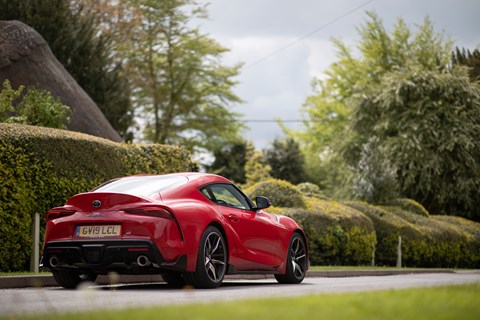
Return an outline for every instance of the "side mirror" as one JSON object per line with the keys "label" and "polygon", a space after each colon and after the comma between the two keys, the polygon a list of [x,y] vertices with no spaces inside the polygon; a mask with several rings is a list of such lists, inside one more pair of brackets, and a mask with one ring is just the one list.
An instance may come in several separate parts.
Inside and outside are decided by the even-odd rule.
{"label": "side mirror", "polygon": [[256,208],[254,209],[260,210],[258,209],[263,209],[267,208],[271,206],[271,201],[266,197],[261,196],[257,196],[255,199],[256,204]]}

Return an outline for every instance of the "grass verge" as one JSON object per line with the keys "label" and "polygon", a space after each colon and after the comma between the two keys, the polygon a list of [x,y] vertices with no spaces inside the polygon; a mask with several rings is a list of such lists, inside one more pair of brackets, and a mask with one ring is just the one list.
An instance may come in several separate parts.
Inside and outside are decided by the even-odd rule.
{"label": "grass verge", "polygon": [[480,293],[480,283],[476,284],[415,289],[381,291],[341,294],[326,294],[286,298],[276,298],[229,302],[219,302],[204,304],[178,305],[116,311],[101,311],[71,314],[53,314],[30,317],[15,317],[15,319],[46,319],[50,320],[61,319],[117,320],[128,319],[206,319],[210,320],[221,319],[277,319],[361,319],[434,319],[438,320],[449,319],[477,319],[480,312],[480,304],[478,300]]}

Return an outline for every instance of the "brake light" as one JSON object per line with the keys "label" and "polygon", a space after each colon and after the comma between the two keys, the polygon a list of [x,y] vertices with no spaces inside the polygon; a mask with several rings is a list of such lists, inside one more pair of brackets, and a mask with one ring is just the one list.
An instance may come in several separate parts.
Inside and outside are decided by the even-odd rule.
{"label": "brake light", "polygon": [[124,209],[124,212],[130,214],[149,216],[153,217],[157,217],[166,219],[175,220],[173,216],[168,210],[158,207],[139,207],[137,208],[132,208]]}
{"label": "brake light", "polygon": [[49,221],[55,219],[72,215],[77,212],[75,210],[63,209],[55,209],[57,210],[52,210],[48,212],[47,211],[46,220]]}

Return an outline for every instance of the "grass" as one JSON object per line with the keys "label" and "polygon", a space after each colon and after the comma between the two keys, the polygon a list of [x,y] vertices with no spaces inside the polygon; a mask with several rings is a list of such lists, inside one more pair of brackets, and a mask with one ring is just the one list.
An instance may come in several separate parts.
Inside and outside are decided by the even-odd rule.
{"label": "grass", "polygon": [[51,275],[51,272],[46,272],[48,271],[35,273],[35,272],[24,271],[22,272],[0,272],[0,277],[4,277],[21,276],[45,276]]}
{"label": "grass", "polygon": [[30,317],[15,317],[15,319],[46,319],[50,320],[61,319],[117,320],[128,319],[206,319],[210,320],[221,319],[260,319],[264,320],[271,319],[279,320],[286,319],[390,319],[433,319],[437,320],[450,319],[477,319],[480,312],[480,283],[476,284],[415,289],[381,291],[341,294],[324,294],[290,298],[276,298],[229,302],[219,302],[203,304],[178,305],[116,311],[101,311],[71,314],[53,314]]}

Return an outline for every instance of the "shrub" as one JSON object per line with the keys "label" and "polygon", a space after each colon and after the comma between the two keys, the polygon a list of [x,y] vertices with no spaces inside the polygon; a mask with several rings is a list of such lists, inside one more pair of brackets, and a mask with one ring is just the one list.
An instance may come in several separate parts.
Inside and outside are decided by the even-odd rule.
{"label": "shrub", "polygon": [[[53,128],[58,128],[63,129],[70,120],[68,115],[70,111],[70,107],[64,105],[58,97],[54,97],[50,92],[33,87],[29,87],[23,95],[24,88],[22,85],[16,90],[12,89],[9,81],[6,79],[0,92],[0,120],[11,123],[15,123],[28,124]],[[13,107],[15,100],[17,103],[16,108]],[[11,116],[14,112],[15,116]]]}
{"label": "shrub", "polygon": [[71,196],[77,193],[87,191],[102,182],[120,176],[143,173],[155,174],[185,171],[195,171],[197,167],[186,150],[177,147],[158,145],[136,145],[117,143],[104,139],[68,131],[30,126],[9,124],[0,124],[0,233],[0,271],[22,271],[28,269],[31,249],[30,229],[33,216],[35,212],[43,213],[55,206],[62,205]]}
{"label": "shrub", "polygon": [[297,189],[305,196],[309,197],[313,197],[321,199],[325,199],[327,198],[323,195],[319,186],[315,184],[308,182],[304,182],[297,185]]}
{"label": "shrub", "polygon": [[289,216],[296,220],[302,227],[306,234],[308,242],[310,257],[310,262],[314,265],[364,265],[371,264],[376,244],[376,236],[372,221],[362,213],[350,207],[346,206],[334,201],[317,199],[309,202],[308,209],[302,208],[274,208],[269,211]]}
{"label": "shrub", "polygon": [[301,192],[293,185],[287,181],[274,179],[273,178],[265,181],[261,181],[246,189],[245,192],[248,196],[252,198],[256,196],[265,196],[269,198],[274,206],[278,207],[299,208],[305,208],[306,204],[305,200]]}
{"label": "shrub", "polygon": [[419,203],[412,199],[402,198],[398,199],[396,199],[389,202],[388,205],[398,207],[405,211],[406,211],[426,217],[429,217],[429,214],[427,210]]}
{"label": "shrub", "polygon": [[351,202],[347,204],[371,218],[375,227],[377,240],[378,241],[375,258],[377,265],[388,265],[392,266],[396,264],[398,237],[402,236],[402,266],[417,267],[478,267],[480,263],[479,243],[480,224],[452,217],[448,219],[438,216],[428,216],[418,214],[400,207],[375,206],[360,202]]}

